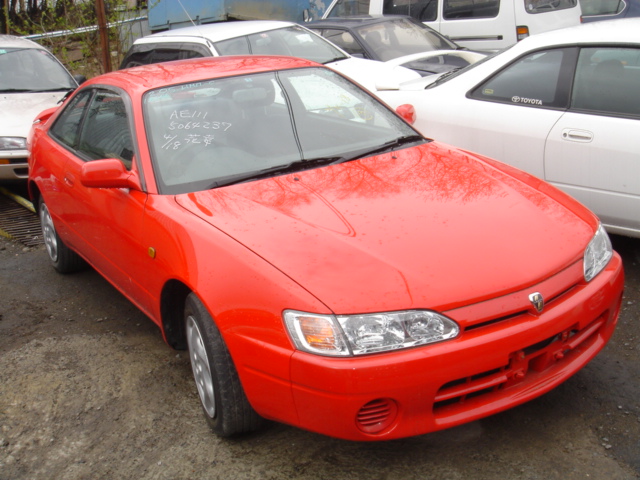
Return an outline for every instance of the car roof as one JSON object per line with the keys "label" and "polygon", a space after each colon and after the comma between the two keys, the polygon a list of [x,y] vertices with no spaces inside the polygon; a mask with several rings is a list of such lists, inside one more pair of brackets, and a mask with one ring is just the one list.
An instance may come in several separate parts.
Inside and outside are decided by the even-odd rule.
{"label": "car roof", "polygon": [[343,27],[352,28],[375,24],[400,19],[407,19],[418,24],[412,17],[405,15],[357,15],[355,16],[335,17],[313,21],[304,25],[311,28],[319,26],[325,27]]}
{"label": "car roof", "polygon": [[515,45],[514,49],[518,47],[524,50],[531,50],[556,45],[599,44],[640,44],[640,38],[637,34],[640,30],[640,17],[618,19],[586,23],[571,27],[541,33],[528,37]]}
{"label": "car roof", "polygon": [[197,37],[216,42],[238,37],[291,26],[296,24],[292,22],[263,20],[252,20],[248,21],[232,21],[198,25],[159,32],[140,38],[133,43],[137,44],[144,43],[149,43],[166,38],[177,37]]}
{"label": "car roof", "polygon": [[28,39],[16,36],[2,34],[4,35],[0,35],[0,48],[31,48],[36,49],[47,50],[46,48]]}
{"label": "car roof", "polygon": [[111,85],[125,89],[133,95],[140,95],[148,90],[171,85],[185,84],[202,80],[229,77],[247,74],[306,67],[325,67],[317,63],[299,58],[280,56],[264,56],[253,55],[247,56],[208,57],[151,64],[110,72],[93,78],[83,83],[80,88],[104,85]]}

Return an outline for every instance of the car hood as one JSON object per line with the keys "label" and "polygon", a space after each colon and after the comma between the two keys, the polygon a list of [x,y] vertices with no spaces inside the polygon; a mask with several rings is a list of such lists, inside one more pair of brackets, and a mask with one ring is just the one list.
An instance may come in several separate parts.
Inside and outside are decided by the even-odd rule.
{"label": "car hood", "polygon": [[185,209],[234,238],[297,282],[337,313],[388,311],[410,308],[430,308],[442,311],[491,298],[535,284],[580,259],[594,232],[594,223],[589,224],[590,214],[577,204],[567,203],[580,210],[575,212],[539,190],[551,188],[536,179],[537,186],[525,184],[490,165],[455,149],[434,142],[427,144],[357,161],[207,191],[178,195],[175,200]]}
{"label": "car hood", "polygon": [[410,69],[397,65],[388,65],[384,62],[352,57],[345,59],[328,63],[327,66],[355,81],[372,92],[376,92],[376,84],[381,83],[388,83],[399,84],[421,78],[418,73]]}
{"label": "car hood", "polygon": [[66,92],[43,92],[41,93],[14,93],[10,94],[0,93],[0,108],[2,112],[0,116],[0,136],[10,136],[27,137],[33,122],[37,115],[46,109],[56,106],[57,102],[63,97]]}

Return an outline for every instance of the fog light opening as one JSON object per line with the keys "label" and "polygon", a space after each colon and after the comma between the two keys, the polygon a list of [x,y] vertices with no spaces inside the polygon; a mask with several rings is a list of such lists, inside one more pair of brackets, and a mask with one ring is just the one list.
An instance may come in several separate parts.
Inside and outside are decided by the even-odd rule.
{"label": "fog light opening", "polygon": [[356,424],[361,431],[370,434],[376,434],[383,431],[393,424],[397,417],[398,413],[398,407],[395,401],[391,399],[376,399],[365,404],[358,412],[356,416]]}

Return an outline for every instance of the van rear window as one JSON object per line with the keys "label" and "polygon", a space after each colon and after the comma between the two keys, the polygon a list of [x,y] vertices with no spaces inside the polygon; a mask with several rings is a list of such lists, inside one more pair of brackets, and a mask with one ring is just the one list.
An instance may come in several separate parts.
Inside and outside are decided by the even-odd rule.
{"label": "van rear window", "polygon": [[443,6],[443,18],[448,19],[484,18],[490,18],[497,17],[499,12],[500,0],[445,0]]}
{"label": "van rear window", "polygon": [[544,13],[552,11],[561,10],[576,7],[578,0],[524,0],[527,13],[533,14]]}

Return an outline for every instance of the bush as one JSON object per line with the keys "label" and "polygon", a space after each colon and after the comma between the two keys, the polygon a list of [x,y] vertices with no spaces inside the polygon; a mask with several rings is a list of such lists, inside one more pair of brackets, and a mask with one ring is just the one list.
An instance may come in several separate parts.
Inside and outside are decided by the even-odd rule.
{"label": "bush", "polygon": [[[108,68],[104,64],[96,8],[97,2],[77,0],[2,0],[3,10],[3,31],[15,35],[26,36],[48,48],[73,74],[81,74],[88,78],[105,72]],[[144,15],[144,4],[139,0],[104,0],[108,36],[107,34],[111,67],[111,71],[117,68],[133,38],[134,23],[124,22],[133,17]]]}

